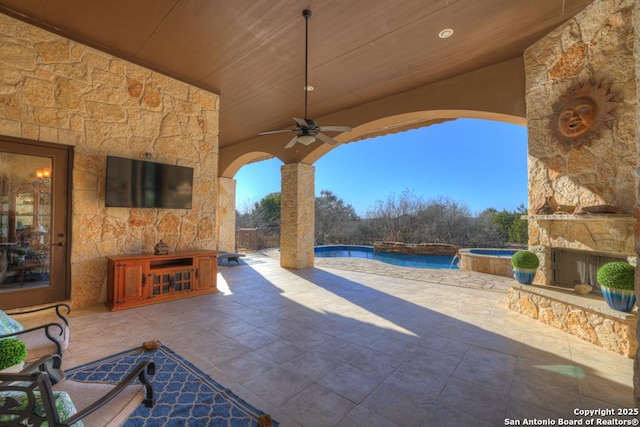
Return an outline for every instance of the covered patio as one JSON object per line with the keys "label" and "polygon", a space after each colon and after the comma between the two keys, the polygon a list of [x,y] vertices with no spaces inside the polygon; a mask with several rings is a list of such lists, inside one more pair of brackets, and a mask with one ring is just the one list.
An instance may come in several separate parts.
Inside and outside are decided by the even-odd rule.
{"label": "covered patio", "polygon": [[[58,144],[74,150],[68,178],[70,185],[64,288],[72,311],[73,339],[64,363],[71,367],[157,338],[285,425],[504,425],[506,419],[575,418],[577,409],[630,408],[637,404],[640,387],[633,387],[633,360],[599,348],[507,309],[507,279],[447,272],[438,278],[407,277],[401,270],[380,276],[374,268],[352,269],[316,262],[313,256],[314,162],[336,146],[314,144],[287,149],[277,135],[258,137],[258,132],[288,127],[303,105],[302,50],[297,55],[302,20],[297,2],[245,2],[236,8],[220,2],[164,1],[61,2],[0,0],[1,72],[0,135],[16,143]],[[354,129],[334,137],[340,144],[464,117],[485,118],[527,125],[529,134],[529,174],[530,246],[542,260],[537,282],[551,282],[553,250],[603,251],[625,257],[636,255],[640,239],[637,167],[639,1],[627,0],[549,0],[524,2],[526,8],[506,0],[461,0],[425,2],[313,2],[316,41],[311,70],[318,77],[312,116],[321,123],[347,125]],[[105,308],[108,256],[150,252],[162,238],[172,252],[199,249],[235,252],[235,174],[244,164],[275,156],[283,161],[281,257],[251,255],[242,266],[219,266],[219,293],[111,313]],[[191,166],[194,171],[194,209],[115,209],[104,206],[105,157],[114,155]],[[582,86],[591,86],[614,117],[600,117],[599,137],[580,139],[577,148],[557,140],[559,112],[554,107]],[[595,206],[615,207],[620,213],[593,220],[556,213],[557,208]],[[534,215],[548,197],[554,202],[550,215]],[[452,22],[454,37],[437,37]]]}

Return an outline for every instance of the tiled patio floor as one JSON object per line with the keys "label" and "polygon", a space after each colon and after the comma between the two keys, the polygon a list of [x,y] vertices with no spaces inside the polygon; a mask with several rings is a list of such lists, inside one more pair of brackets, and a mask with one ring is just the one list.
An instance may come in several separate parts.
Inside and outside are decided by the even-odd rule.
{"label": "tiled patio floor", "polygon": [[370,260],[317,260],[315,268],[295,271],[280,268],[277,258],[250,254],[244,265],[220,266],[218,278],[220,293],[117,312],[108,312],[103,306],[71,313],[72,343],[64,358],[66,368],[140,345],[145,340],[157,339],[185,357],[258,408],[272,414],[283,426],[507,426],[505,420],[597,418],[574,416],[575,409],[633,408],[632,360],[600,348],[507,309],[506,291],[511,279],[451,270],[424,270],[393,267]]}

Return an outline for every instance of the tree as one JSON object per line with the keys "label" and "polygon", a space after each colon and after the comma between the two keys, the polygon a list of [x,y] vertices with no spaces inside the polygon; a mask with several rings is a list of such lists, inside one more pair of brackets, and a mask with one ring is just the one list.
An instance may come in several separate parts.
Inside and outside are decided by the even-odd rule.
{"label": "tree", "polygon": [[499,212],[493,208],[485,210],[482,214],[490,216],[490,220],[487,225],[489,233],[493,233],[499,242],[507,243],[524,244],[528,243],[528,220],[521,218],[527,214],[527,209],[522,203],[515,211],[511,212],[504,210]]}
{"label": "tree", "polygon": [[326,244],[333,243],[353,243],[353,238],[357,234],[358,224],[360,219],[351,205],[347,204],[333,193],[328,190],[322,190],[319,197],[315,197],[315,233],[316,241]]}
{"label": "tree", "polygon": [[503,209],[502,211],[494,213],[491,218],[490,225],[494,227],[497,232],[499,233],[501,241],[507,242],[509,234],[508,231],[510,227],[514,220],[514,214]]}
{"label": "tree", "polygon": [[513,243],[524,244],[528,244],[528,220],[521,218],[527,215],[528,211],[525,205],[521,203],[518,207],[513,221],[508,228],[508,232],[509,242]]}
{"label": "tree", "polygon": [[488,208],[480,213],[474,220],[474,231],[469,243],[469,247],[500,247],[504,246],[505,240],[505,236],[493,221],[493,217],[499,212],[494,208]]}
{"label": "tree", "polygon": [[254,226],[258,228],[274,230],[280,230],[281,207],[281,195],[278,191],[267,195],[254,205],[253,216]]}
{"label": "tree", "polygon": [[[465,247],[502,247],[510,243],[523,244],[528,243],[527,220],[522,218],[528,211],[522,203],[516,211],[510,212],[506,210],[498,211],[494,208],[489,208],[474,217],[466,205],[446,197],[441,197],[427,201],[406,189],[397,196],[394,192],[385,200],[378,200],[367,212],[365,218],[361,218],[356,214],[355,209],[329,190],[322,190],[319,196],[315,198],[315,238],[317,242],[328,244],[372,244],[377,241],[399,241],[409,243],[447,243]],[[237,222],[240,227],[259,228],[263,235],[277,238],[280,230],[280,217],[281,193],[271,193],[253,205],[252,209],[245,208],[243,213],[237,213]]]}
{"label": "tree", "polygon": [[415,230],[417,215],[424,203],[421,197],[414,195],[409,189],[405,189],[397,198],[394,192],[384,201],[379,200],[374,203],[374,206],[367,211],[366,217],[370,219],[373,225],[373,229],[377,230],[376,240],[382,240],[410,242],[416,239]]}

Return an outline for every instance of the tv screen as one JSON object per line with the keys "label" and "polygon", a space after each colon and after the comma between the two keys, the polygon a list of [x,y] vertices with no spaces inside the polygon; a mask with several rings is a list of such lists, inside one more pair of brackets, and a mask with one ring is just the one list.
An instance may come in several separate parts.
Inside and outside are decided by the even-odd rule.
{"label": "tv screen", "polygon": [[175,209],[192,209],[193,168],[147,161],[107,156],[105,200],[105,206],[111,207],[164,208]]}

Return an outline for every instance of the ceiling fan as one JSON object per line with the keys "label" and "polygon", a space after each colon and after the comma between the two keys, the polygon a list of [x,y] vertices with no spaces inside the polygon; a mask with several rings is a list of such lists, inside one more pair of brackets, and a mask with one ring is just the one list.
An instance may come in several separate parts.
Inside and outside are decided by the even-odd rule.
{"label": "ceiling fan", "polygon": [[307,114],[308,108],[308,92],[313,89],[308,85],[308,21],[311,15],[311,11],[306,9],[301,13],[305,20],[305,84],[304,88],[305,94],[305,105],[304,118],[293,118],[296,124],[295,128],[281,130],[262,132],[258,135],[264,135],[288,132],[296,132],[298,133],[284,148],[291,148],[297,143],[308,145],[314,142],[318,139],[329,144],[334,145],[338,143],[336,140],[322,133],[327,131],[334,132],[348,132],[352,130],[349,126],[319,126],[315,120],[308,118]]}

